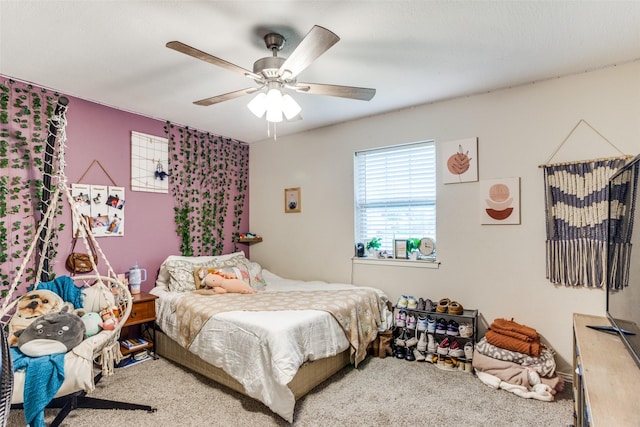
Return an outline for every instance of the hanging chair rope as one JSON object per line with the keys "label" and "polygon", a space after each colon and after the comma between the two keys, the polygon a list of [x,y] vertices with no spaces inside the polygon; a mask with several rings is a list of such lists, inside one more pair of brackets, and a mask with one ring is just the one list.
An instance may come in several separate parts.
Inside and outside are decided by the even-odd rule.
{"label": "hanging chair rope", "polygon": [[[16,274],[0,309],[0,321],[5,321],[5,317],[14,309],[18,302],[18,298],[14,298],[14,294],[21,284],[21,279],[39,243],[45,248],[49,246],[52,236],[52,223],[56,215],[56,210],[60,201],[65,198],[71,209],[72,222],[79,232],[79,239],[83,241],[86,251],[90,254],[89,238],[104,263],[106,274],[101,275],[93,257],[89,257],[95,274],[71,277],[76,282],[80,282],[84,286],[99,286],[103,299],[110,300],[112,295],[116,303],[116,307],[106,307],[117,320],[114,329],[107,334],[103,334],[103,340],[99,346],[94,349],[94,357],[101,362],[103,376],[112,375],[115,363],[119,362],[122,357],[119,342],[120,331],[130,314],[132,306],[132,298],[128,289],[118,277],[91,231],[89,224],[84,219],[75,203],[67,182],[67,178],[65,174],[66,124],[65,108],[55,115],[51,119],[57,129],[57,161],[58,167],[55,174],[55,188],[46,211],[39,223],[35,236],[41,236],[32,240]],[[47,250],[45,249],[38,262],[36,278],[40,277],[44,268]],[[37,289],[37,283],[33,285]]]}

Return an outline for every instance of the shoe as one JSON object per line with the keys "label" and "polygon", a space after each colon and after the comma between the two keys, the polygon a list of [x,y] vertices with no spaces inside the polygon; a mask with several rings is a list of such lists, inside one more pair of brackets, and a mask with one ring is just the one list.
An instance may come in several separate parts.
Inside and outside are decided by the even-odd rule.
{"label": "shoe", "polygon": [[426,331],[427,329],[428,321],[428,317],[425,315],[418,315],[416,329],[419,331]]}
{"label": "shoe", "polygon": [[429,363],[436,363],[438,358],[438,356],[433,353],[435,352],[427,352],[425,356],[425,361]]}
{"label": "shoe", "polygon": [[416,320],[415,316],[411,314],[407,314],[406,317],[405,325],[407,329],[416,329]]}
{"label": "shoe", "polygon": [[449,356],[454,357],[464,357],[465,355],[464,349],[460,346],[460,344],[457,340],[453,340],[450,345],[449,352]]}
{"label": "shoe", "polygon": [[406,341],[407,337],[406,334],[406,330],[403,329],[403,330],[400,334],[394,341],[395,345],[398,347],[405,347],[406,345]]}
{"label": "shoe", "polygon": [[427,351],[431,353],[436,353],[437,349],[437,344],[432,334],[428,334],[427,337],[428,342],[427,347]]}
{"label": "shoe", "polygon": [[394,356],[399,359],[403,359],[405,358],[406,350],[404,347],[397,347],[395,352]]}
{"label": "shoe", "polygon": [[437,353],[441,355],[447,355],[449,352],[449,348],[450,344],[449,343],[449,338],[445,337],[439,344],[437,349]]}
{"label": "shoe", "polygon": [[436,330],[436,320],[430,316],[427,316],[427,332],[434,334]]}
{"label": "shoe", "polygon": [[451,359],[447,358],[446,360],[445,358],[445,369],[448,370],[452,370],[454,369],[453,362]]}
{"label": "shoe", "polygon": [[433,312],[436,310],[436,306],[434,302],[433,304],[433,301],[429,299],[426,299],[425,302],[425,311],[428,311]]}
{"label": "shoe", "polygon": [[415,361],[416,359],[415,355],[414,357],[413,349],[407,347],[405,355],[405,360],[410,361]]}
{"label": "shoe", "polygon": [[413,310],[417,309],[418,302],[415,297],[411,296],[407,297],[407,309]]}
{"label": "shoe", "polygon": [[468,361],[464,363],[464,371],[468,373],[471,373],[472,371],[472,362],[468,362]]}
{"label": "shoe", "polygon": [[425,301],[424,299],[420,297],[417,304],[417,308],[415,309],[423,311],[425,310]]}
{"label": "shoe", "polygon": [[473,345],[471,342],[467,342],[464,347],[464,350],[465,358],[470,360],[473,358],[473,354],[474,348],[473,350]]}
{"label": "shoe", "polygon": [[416,361],[423,362],[427,359],[426,358],[425,355],[420,352],[419,350],[415,349],[413,350],[413,354],[414,356]]}
{"label": "shoe", "polygon": [[448,308],[448,312],[449,314],[460,315],[463,313],[464,309],[462,305],[455,301],[453,301],[449,303]]}
{"label": "shoe", "polygon": [[474,330],[473,326],[469,323],[463,323],[459,325],[459,336],[463,338],[470,338],[473,336]]}
{"label": "shoe", "polygon": [[445,319],[443,318],[438,318],[436,322],[435,333],[438,334],[445,334],[447,330],[447,324]]}
{"label": "shoe", "polygon": [[[414,335],[409,337],[405,340],[405,343],[406,347],[411,347],[416,346],[419,341],[414,332]],[[411,335],[410,333],[407,334]]]}
{"label": "shoe", "polygon": [[403,311],[405,310],[400,310],[397,315],[396,318],[396,324],[395,322],[396,327],[405,327],[406,323],[406,313]]}
{"label": "shoe", "polygon": [[458,336],[459,334],[459,324],[453,320],[449,320],[447,327],[446,334],[450,336]]}
{"label": "shoe", "polygon": [[447,313],[450,301],[448,298],[444,298],[440,300],[436,308],[436,312],[441,313]]}
{"label": "shoe", "polygon": [[424,352],[427,350],[427,337],[426,339],[427,334],[426,332],[422,332],[422,334],[421,334],[417,344],[417,350]]}
{"label": "shoe", "polygon": [[408,301],[408,297],[406,295],[402,295],[398,300],[396,306],[398,308],[407,308]]}

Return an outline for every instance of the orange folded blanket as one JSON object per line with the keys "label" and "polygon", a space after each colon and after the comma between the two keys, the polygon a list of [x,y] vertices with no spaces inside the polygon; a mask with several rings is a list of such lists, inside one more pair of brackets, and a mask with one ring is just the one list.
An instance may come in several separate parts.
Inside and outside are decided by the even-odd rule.
{"label": "orange folded blanket", "polygon": [[503,334],[505,330],[508,331],[523,335],[532,339],[538,339],[539,336],[536,330],[532,328],[518,323],[512,320],[508,320],[499,318],[494,320],[490,327],[490,329],[498,331],[499,329]]}
{"label": "orange folded blanket", "polygon": [[490,329],[486,332],[485,337],[488,342],[493,345],[507,350],[514,351],[532,356],[539,357],[541,349],[540,341],[539,337],[533,340],[525,341],[506,335],[502,334]]}
{"label": "orange folded blanket", "polygon": [[530,342],[534,341],[537,337],[531,337],[527,335],[517,332],[506,329],[499,328],[492,324],[489,329],[502,335],[508,336],[524,342]]}

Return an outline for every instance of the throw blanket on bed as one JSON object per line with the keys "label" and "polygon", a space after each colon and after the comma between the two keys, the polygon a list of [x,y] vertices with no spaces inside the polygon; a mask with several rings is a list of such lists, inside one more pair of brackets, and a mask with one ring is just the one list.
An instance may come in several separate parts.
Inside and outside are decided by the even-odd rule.
{"label": "throw blanket on bed", "polygon": [[64,362],[65,354],[56,354],[38,357],[30,357],[25,355],[15,347],[10,348],[14,371],[25,369],[26,373],[24,387],[23,401],[24,413],[26,424],[32,427],[45,427],[44,410],[53,398],[60,388],[64,380]]}
{"label": "throw blanket on bed", "polygon": [[368,289],[350,289],[348,290],[314,291],[268,291],[251,294],[235,294],[203,295],[192,293],[187,294],[179,300],[176,306],[176,314],[181,321],[180,334],[180,344],[188,349],[204,324],[213,316],[221,312],[234,311],[314,310],[328,311],[342,327],[351,346],[351,361],[357,366],[366,357],[368,344],[375,339],[381,322],[380,309],[380,298],[376,291]]}

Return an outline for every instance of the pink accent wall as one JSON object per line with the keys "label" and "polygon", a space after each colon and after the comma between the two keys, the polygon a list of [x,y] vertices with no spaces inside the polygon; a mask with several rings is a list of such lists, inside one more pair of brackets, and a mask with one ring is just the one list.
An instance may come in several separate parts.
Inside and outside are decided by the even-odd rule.
{"label": "pink accent wall", "polygon": [[[67,124],[66,173],[69,185],[78,181],[94,160],[99,160],[116,184],[125,188],[125,235],[121,237],[98,237],[98,242],[116,273],[123,273],[136,263],[147,270],[147,281],[141,285],[142,292],[149,290],[154,286],[158,270],[163,260],[170,255],[179,255],[179,239],[175,231],[172,191],[166,194],[131,191],[131,130],[166,138],[163,120],[149,118],[73,97],[67,96],[69,100],[67,112]],[[69,274],[63,263],[71,249],[72,235],[71,227],[67,226],[59,235],[58,259],[51,261],[57,275]],[[82,183],[112,185],[111,181],[97,163],[82,178]],[[249,203],[247,190],[246,202],[241,219],[241,232],[248,231],[249,217]],[[231,228],[229,225],[223,253],[233,252],[234,246],[231,237]],[[71,224],[70,210],[66,207],[61,220]],[[244,250],[249,257],[248,245],[239,245],[238,250]],[[103,261],[99,260],[98,268],[103,272]],[[81,244],[75,250],[81,251]]]}

